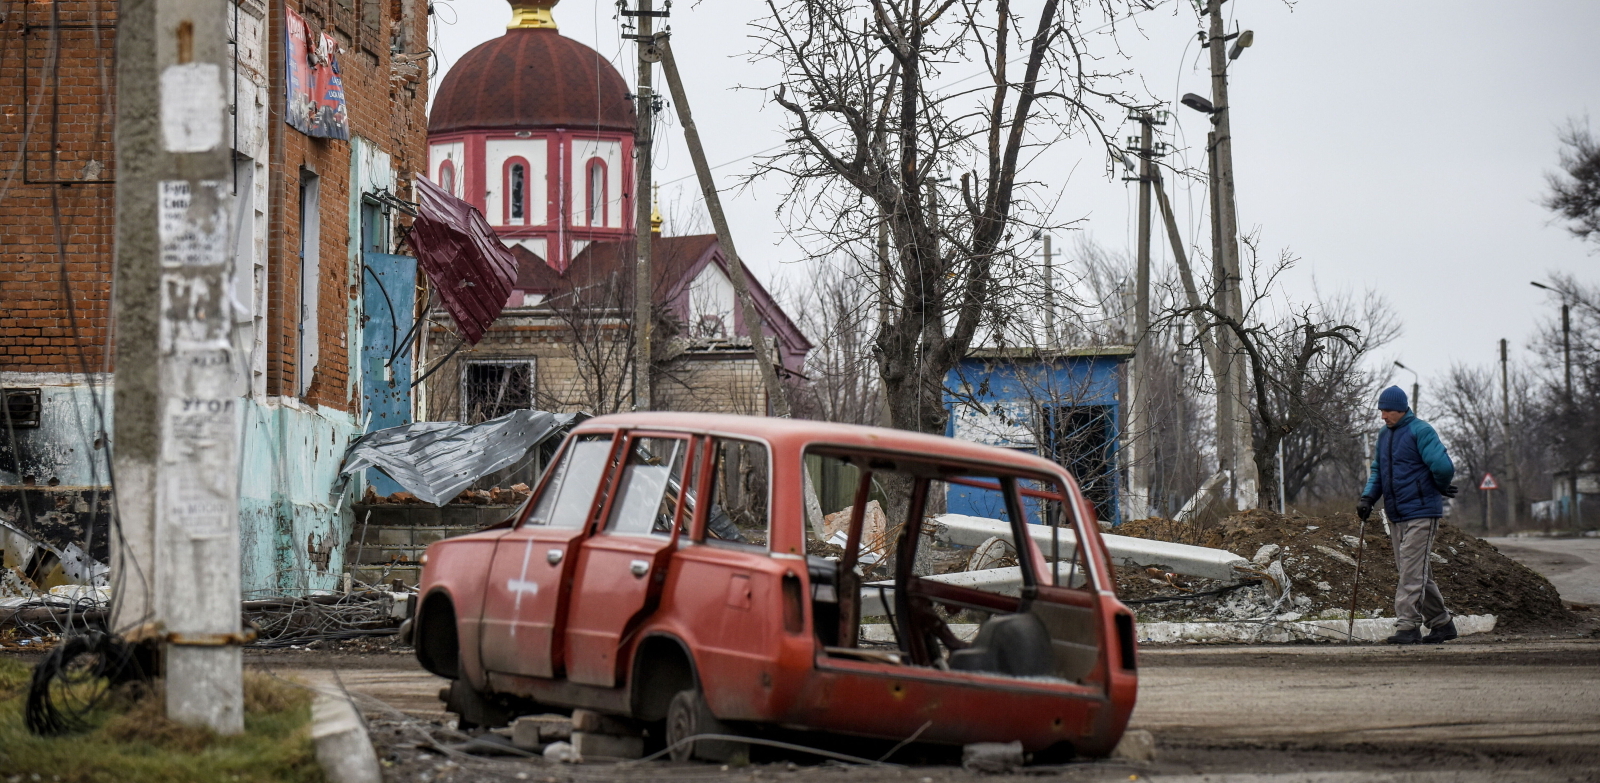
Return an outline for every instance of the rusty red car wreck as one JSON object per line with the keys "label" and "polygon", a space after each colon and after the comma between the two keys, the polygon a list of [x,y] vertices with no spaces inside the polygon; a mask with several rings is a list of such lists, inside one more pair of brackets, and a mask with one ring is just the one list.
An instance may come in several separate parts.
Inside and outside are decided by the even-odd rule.
{"label": "rusty red car wreck", "polygon": [[[433,544],[426,553],[413,629],[418,659],[427,670],[452,680],[447,704],[465,727],[499,725],[518,714],[587,709],[637,727],[674,758],[722,759],[734,743],[687,739],[705,733],[748,735],[790,730],[951,745],[1016,741],[1040,756],[1106,755],[1120,739],[1134,705],[1137,684],[1133,615],[1115,596],[1115,580],[1090,505],[1066,470],[1045,460],[997,448],[896,430],[766,418],[667,413],[603,416],[576,427],[525,506],[500,526]],[[923,526],[959,492],[964,505],[1010,523],[1016,556],[1012,572],[933,573]],[[999,582],[965,578],[977,573],[1011,575]]]}

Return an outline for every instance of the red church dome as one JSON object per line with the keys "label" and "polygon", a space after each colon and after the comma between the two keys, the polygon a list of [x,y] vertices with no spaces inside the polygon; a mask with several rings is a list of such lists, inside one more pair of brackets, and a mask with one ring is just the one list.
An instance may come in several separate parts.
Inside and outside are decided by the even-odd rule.
{"label": "red church dome", "polygon": [[430,135],[470,129],[556,127],[633,132],[636,117],[626,82],[604,57],[586,45],[560,35],[553,27],[514,27],[502,36],[480,45],[461,58],[446,75],[434,100],[429,125]]}

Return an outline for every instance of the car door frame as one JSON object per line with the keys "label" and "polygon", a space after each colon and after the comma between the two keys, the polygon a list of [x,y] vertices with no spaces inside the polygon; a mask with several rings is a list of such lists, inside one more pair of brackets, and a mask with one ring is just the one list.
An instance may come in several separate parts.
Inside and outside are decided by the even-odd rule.
{"label": "car door frame", "polygon": [[[614,461],[610,477],[613,489],[606,497],[604,509],[592,519],[582,538],[576,542],[578,553],[571,571],[567,577],[569,588],[564,598],[566,607],[561,642],[564,653],[571,653],[572,636],[569,632],[572,602],[581,602],[582,587],[596,552],[614,535],[620,540],[628,539],[650,541],[658,545],[650,555],[643,599],[618,631],[614,647],[611,651],[611,676],[605,681],[572,680],[587,685],[614,687],[625,681],[627,650],[639,628],[659,606],[673,555],[677,550],[685,522],[686,506],[684,496],[692,474],[695,484],[700,482],[702,474],[696,462],[703,455],[702,438],[694,433],[658,428],[639,428],[619,431],[620,451],[613,451]],[[684,442],[687,450],[678,480],[679,494],[673,513],[672,529],[664,540],[652,540],[652,535],[614,534],[606,532],[627,474],[627,458],[637,441],[646,438],[669,439]],[[609,634],[596,634],[608,639]],[[570,666],[566,674],[571,679]]]}
{"label": "car door frame", "polygon": [[[488,568],[485,572],[484,599],[480,608],[478,651],[480,668],[483,672],[521,676],[559,678],[565,674],[565,635],[576,557],[572,556],[572,549],[579,549],[592,530],[597,506],[609,506],[610,490],[616,478],[620,445],[626,440],[619,429],[599,430],[571,434],[541,480],[537,493],[532,495],[513,527],[498,539]],[[557,586],[544,667],[537,667],[532,671],[508,671],[502,667],[490,667],[485,636],[490,630],[488,619],[493,596],[492,583],[495,565],[503,549],[525,542],[526,555],[530,555],[538,543],[527,522],[553,477],[556,469],[581,438],[596,435],[610,436],[609,449],[583,524],[576,528],[548,528],[570,532],[563,545],[561,560],[548,565],[559,567],[560,572],[554,581]],[[518,625],[514,619],[509,625]]]}

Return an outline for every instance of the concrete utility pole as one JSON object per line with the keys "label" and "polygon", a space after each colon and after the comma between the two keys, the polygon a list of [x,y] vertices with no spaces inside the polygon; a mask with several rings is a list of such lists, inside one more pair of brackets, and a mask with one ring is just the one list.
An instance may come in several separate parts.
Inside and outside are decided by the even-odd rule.
{"label": "concrete utility pole", "polygon": [[1044,320],[1046,347],[1052,349],[1059,346],[1059,342],[1056,329],[1056,306],[1054,292],[1053,260],[1052,237],[1047,234],[1042,237],[1043,279],[1043,290],[1045,307]]}
{"label": "concrete utility pole", "polygon": [[234,219],[224,75],[228,65],[227,4],[197,0],[129,0],[121,5],[118,25],[116,239],[116,431],[114,441],[122,538],[113,537],[115,580],[113,626],[135,637],[163,639],[167,716],[173,720],[231,735],[242,731],[240,600],[240,552],[237,501],[240,374],[229,338],[228,283]]}
{"label": "concrete utility pole", "polygon": [[[1564,300],[1561,309],[1563,365],[1564,377],[1564,399],[1566,410],[1569,415],[1572,411],[1574,402],[1573,393],[1570,341],[1570,306]],[[1569,467],[1568,475],[1569,487],[1569,501],[1567,507],[1568,525],[1575,529],[1580,521],[1580,509],[1581,497],[1578,491],[1578,471],[1580,466],[1573,462]]]}
{"label": "concrete utility pole", "polygon": [[635,342],[633,400],[634,410],[649,410],[653,408],[652,391],[652,333],[653,288],[651,270],[652,239],[650,194],[652,178],[652,128],[655,98],[652,87],[652,65],[661,58],[653,29],[653,17],[667,13],[653,11],[652,0],[640,0],[638,11],[622,13],[637,18],[636,41],[638,45],[637,107],[635,148],[635,249],[634,324]]}
{"label": "concrete utility pole", "polygon": [[765,336],[765,324],[751,296],[744,267],[734,245],[725,215],[697,129],[669,41],[663,41],[660,46],[662,64],[674,105],[687,142],[706,204],[729,267],[729,276],[742,309],[744,322],[750,335],[753,351],[773,414],[785,418],[791,416],[791,407],[776,370],[775,358],[769,351]]}
{"label": "concrete utility pole", "polygon": [[1504,475],[1508,501],[1505,522],[1508,527],[1516,525],[1520,504],[1520,487],[1514,461],[1513,434],[1509,396],[1508,367],[1508,341],[1501,338],[1499,346],[1503,410],[1502,415]]}
{"label": "concrete utility pole", "polygon": [[1154,116],[1141,112],[1135,116],[1142,130],[1137,145],[1139,183],[1135,296],[1134,354],[1129,373],[1128,396],[1128,435],[1126,441],[1129,483],[1126,501],[1128,519],[1144,519],[1150,515],[1152,465],[1149,432],[1153,418],[1150,414],[1148,383],[1151,363],[1149,333],[1150,329],[1151,225],[1154,144],[1153,137]]}
{"label": "concrete utility pole", "polygon": [[[1218,239],[1215,243],[1218,256],[1217,309],[1236,320],[1242,319],[1243,314],[1235,187],[1231,149],[1230,107],[1227,89],[1227,64],[1230,58],[1223,48],[1227,40],[1221,8],[1224,0],[1211,0],[1208,11],[1210,22],[1209,39],[1214,131],[1210,138],[1213,151],[1212,191]],[[1259,505],[1259,477],[1254,458],[1253,435],[1245,364],[1237,336],[1225,328],[1218,337],[1220,357],[1225,363],[1226,388],[1218,389],[1218,424],[1219,456],[1228,459],[1223,468],[1233,472],[1233,497],[1239,508],[1253,508]]]}

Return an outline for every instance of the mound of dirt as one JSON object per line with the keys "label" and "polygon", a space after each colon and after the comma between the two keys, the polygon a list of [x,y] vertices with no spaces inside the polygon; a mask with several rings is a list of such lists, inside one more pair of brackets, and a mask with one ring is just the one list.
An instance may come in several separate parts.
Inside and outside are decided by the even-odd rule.
{"label": "mound of dirt", "polygon": [[[1355,573],[1359,522],[1353,513],[1314,518],[1254,510],[1231,516],[1215,526],[1202,527],[1156,518],[1129,522],[1115,528],[1115,534],[1225,549],[1253,561],[1262,571],[1277,561],[1290,581],[1291,601],[1277,605],[1278,612],[1291,611],[1305,618],[1348,616]],[[1572,624],[1576,619],[1563,605],[1557,592],[1544,577],[1505,556],[1488,543],[1447,523],[1441,523],[1433,551],[1433,575],[1451,612],[1464,615],[1496,614],[1499,628],[1512,631]],[[1357,617],[1393,616],[1393,595],[1398,580],[1391,545],[1382,523],[1375,518],[1367,523],[1357,606]],[[1258,616],[1274,604],[1265,584],[1195,601],[1134,604],[1142,620],[1246,619],[1253,610]],[[1223,584],[1200,579],[1173,578],[1141,569],[1119,568],[1119,596],[1130,601],[1219,589]]]}

